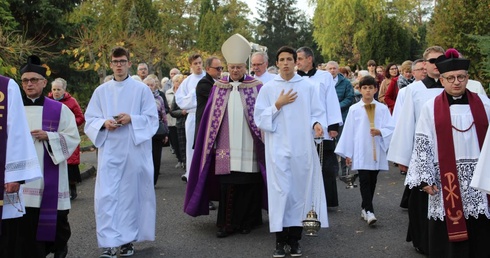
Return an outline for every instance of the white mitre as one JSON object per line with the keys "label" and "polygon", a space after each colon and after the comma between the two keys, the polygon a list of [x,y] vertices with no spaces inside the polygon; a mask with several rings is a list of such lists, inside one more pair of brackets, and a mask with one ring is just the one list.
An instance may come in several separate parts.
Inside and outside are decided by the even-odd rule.
{"label": "white mitre", "polygon": [[234,34],[224,42],[221,49],[222,53],[228,64],[241,64],[246,62],[250,55],[252,49],[250,45],[249,41],[239,34]]}

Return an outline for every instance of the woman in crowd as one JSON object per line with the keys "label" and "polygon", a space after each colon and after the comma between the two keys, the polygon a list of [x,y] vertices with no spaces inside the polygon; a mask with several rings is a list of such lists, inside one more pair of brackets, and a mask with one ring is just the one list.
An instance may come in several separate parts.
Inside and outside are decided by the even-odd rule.
{"label": "woman in crowd", "polygon": [[154,169],[154,185],[156,185],[160,171],[160,167],[162,155],[162,148],[164,143],[168,141],[168,130],[167,119],[163,100],[157,87],[157,83],[152,77],[148,77],[142,81],[151,89],[156,103],[156,105],[159,118],[159,128],[157,132],[152,139],[152,153]]}
{"label": "woman in crowd", "polygon": [[[66,80],[61,78],[56,78],[52,83],[51,91],[48,95],[49,98],[59,101],[66,105],[74,114],[77,126],[81,126],[85,121],[84,115],[76,99],[71,96],[67,91],[66,93],[67,84]],[[68,174],[70,193],[70,199],[73,200],[77,198],[77,193],[76,184],[81,182],[81,177],[79,168],[80,160],[80,146],[78,146],[68,160]]]}
{"label": "woman in crowd", "polygon": [[[177,157],[181,165],[181,167],[185,169],[186,157],[186,144],[185,127],[185,123],[187,116],[187,111],[180,108],[177,104],[174,97],[171,103],[171,111],[170,113],[172,117],[176,118],[176,125],[175,125],[177,133],[178,142],[179,150],[179,154]],[[174,92],[176,92],[184,79],[183,75],[179,74],[172,78]],[[181,179],[185,181],[185,175]]]}
{"label": "woman in crowd", "polygon": [[386,92],[391,81],[391,79],[397,77],[399,74],[398,68],[396,64],[397,63],[391,63],[386,67],[385,72],[385,77],[383,81],[381,83],[379,88],[378,101],[386,104],[384,99],[385,97]]}

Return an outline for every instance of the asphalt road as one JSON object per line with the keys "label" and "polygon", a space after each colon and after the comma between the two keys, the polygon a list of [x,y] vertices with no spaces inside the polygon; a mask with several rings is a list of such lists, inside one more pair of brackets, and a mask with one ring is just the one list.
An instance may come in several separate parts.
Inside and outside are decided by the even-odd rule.
{"label": "asphalt road", "polygon": [[[135,257],[145,258],[156,257],[271,257],[275,246],[275,235],[269,233],[267,212],[263,213],[264,225],[255,229],[248,235],[235,234],[221,239],[216,238],[216,211],[211,211],[211,215],[194,218],[186,215],[182,210],[186,184],[179,179],[183,171],[173,167],[178,162],[170,152],[169,148],[165,148],[162,161],[161,174],[155,190],[157,198],[157,215],[156,238],[154,242],[135,243]],[[360,219],[360,206],[361,200],[359,188],[345,189],[345,183],[337,181],[340,206],[335,209],[329,209],[329,228],[321,228],[318,237],[304,236],[301,242],[304,257],[424,257],[415,252],[411,244],[405,242],[408,212],[398,207],[403,190],[403,178],[393,166],[389,172],[380,173],[374,201],[375,212],[378,222],[370,228],[365,221]],[[78,185],[78,198],[72,202],[72,208],[69,215],[72,233],[69,243],[69,257],[98,257],[102,252],[97,246],[93,204],[95,177],[89,177]],[[82,162],[96,165],[95,152],[82,153]]]}

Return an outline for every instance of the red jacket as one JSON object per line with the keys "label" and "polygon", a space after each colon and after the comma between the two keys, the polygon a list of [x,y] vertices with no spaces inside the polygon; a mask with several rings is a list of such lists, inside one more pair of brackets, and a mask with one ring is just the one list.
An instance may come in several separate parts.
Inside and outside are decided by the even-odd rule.
{"label": "red jacket", "polygon": [[[78,103],[75,98],[74,98],[67,92],[65,92],[63,98],[59,101],[66,105],[73,113],[75,116],[77,126],[78,126],[82,125],[85,121],[84,115]],[[76,165],[80,164],[80,146],[78,146],[73,153],[66,162],[70,165]],[[53,96],[51,92],[48,95],[49,98],[53,99]]]}
{"label": "red jacket", "polygon": [[397,96],[399,90],[397,82],[398,80],[398,76],[392,78],[389,85],[384,99],[389,109],[390,113],[393,113],[393,111]]}

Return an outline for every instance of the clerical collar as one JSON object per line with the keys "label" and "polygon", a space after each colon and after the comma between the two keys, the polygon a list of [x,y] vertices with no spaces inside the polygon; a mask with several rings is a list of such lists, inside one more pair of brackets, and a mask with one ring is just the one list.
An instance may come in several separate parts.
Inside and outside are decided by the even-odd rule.
{"label": "clerical collar", "polygon": [[430,89],[433,88],[443,88],[442,83],[441,85],[440,80],[437,80],[428,76],[426,76],[422,81],[426,87]]}
{"label": "clerical collar", "polygon": [[[228,78],[228,81],[231,82],[237,82],[235,81],[231,78],[231,74]],[[240,79],[239,78],[238,82],[243,82],[245,77],[245,75]]]}
{"label": "clerical collar", "polygon": [[312,68],[312,69],[305,73],[306,72],[298,70],[297,73],[299,75],[303,77],[303,76],[307,76],[310,77],[314,76],[317,71],[317,69],[316,68]]}
{"label": "clerical collar", "polygon": [[128,73],[125,79],[124,77],[124,79],[120,81],[116,80],[116,77],[114,77],[114,79],[115,81],[120,82],[124,81],[130,77]]}
{"label": "clerical collar", "polygon": [[466,92],[462,95],[457,97],[455,97],[451,95],[446,92],[445,92],[448,99],[449,105],[458,104],[462,105],[467,104],[469,104],[468,98]]}
{"label": "clerical collar", "polygon": [[24,106],[43,106],[44,104],[44,96],[40,96],[39,98],[33,99],[30,98],[26,96],[23,96],[23,102]]}

